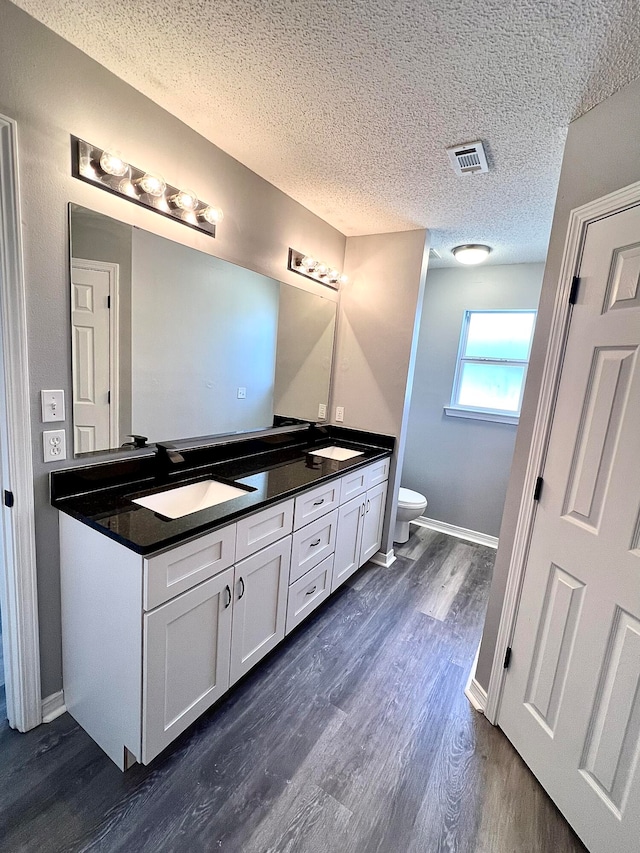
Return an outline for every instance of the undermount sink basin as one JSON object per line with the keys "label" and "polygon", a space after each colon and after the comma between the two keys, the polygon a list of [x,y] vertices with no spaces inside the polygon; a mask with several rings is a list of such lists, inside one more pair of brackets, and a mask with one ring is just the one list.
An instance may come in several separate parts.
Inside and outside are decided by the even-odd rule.
{"label": "undermount sink basin", "polygon": [[363,452],[337,446],[332,446],[315,451],[310,452],[311,455],[318,456],[338,461],[343,461],[363,454]]}
{"label": "undermount sink basin", "polygon": [[133,502],[171,519],[177,519],[248,494],[249,490],[240,488],[213,480],[206,480],[184,486],[170,489],[144,497],[132,500]]}

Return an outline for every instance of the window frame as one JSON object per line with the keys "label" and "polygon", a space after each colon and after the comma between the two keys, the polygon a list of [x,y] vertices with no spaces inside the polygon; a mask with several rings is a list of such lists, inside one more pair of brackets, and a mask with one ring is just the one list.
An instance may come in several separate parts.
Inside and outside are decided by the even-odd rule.
{"label": "window frame", "polygon": [[[510,424],[518,424],[519,420],[526,381],[537,315],[537,309],[465,309],[463,316],[462,327],[456,359],[456,364],[450,404],[444,407],[445,414],[449,416],[477,419]],[[534,314],[534,322],[526,359],[509,359],[493,357],[471,357],[465,355],[471,320],[473,314]],[[466,406],[458,402],[463,371],[465,364],[489,364],[505,366],[524,367],[523,375],[520,389],[517,413],[510,410],[489,408],[475,406]]]}

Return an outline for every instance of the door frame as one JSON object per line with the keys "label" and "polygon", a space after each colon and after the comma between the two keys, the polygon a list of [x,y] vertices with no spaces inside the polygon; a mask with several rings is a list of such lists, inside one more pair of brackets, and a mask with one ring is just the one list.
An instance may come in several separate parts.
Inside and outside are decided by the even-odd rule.
{"label": "door frame", "polygon": [[504,666],[504,660],[513,638],[537,505],[533,497],[537,478],[542,474],[549,440],[556,399],[559,388],[571,314],[570,296],[574,277],[578,273],[588,226],[598,220],[640,204],[640,181],[572,210],[570,214],[552,317],[536,414],[508,571],[507,581],[487,695],[485,715],[492,724],[497,724],[507,671]]}
{"label": "door frame", "polygon": [[[119,263],[91,260],[73,256],[71,260],[72,271],[76,268],[106,272],[109,277],[110,310],[109,315],[109,388],[110,392],[109,415],[109,447],[114,448],[120,447],[119,400],[120,393],[119,352]],[[73,283],[71,283],[71,297],[73,300]],[[74,346],[75,336],[72,335],[72,350]],[[75,359],[72,355],[72,365],[76,364]]]}
{"label": "door frame", "polygon": [[11,509],[1,504],[0,521],[4,567],[0,589],[2,611],[7,711],[10,726],[25,732],[42,722],[35,532],[33,461],[32,455],[25,282],[24,278],[17,145],[17,126],[14,120],[0,114],[0,300],[0,346],[2,357],[0,376],[0,470],[3,489],[12,492],[15,500]]}

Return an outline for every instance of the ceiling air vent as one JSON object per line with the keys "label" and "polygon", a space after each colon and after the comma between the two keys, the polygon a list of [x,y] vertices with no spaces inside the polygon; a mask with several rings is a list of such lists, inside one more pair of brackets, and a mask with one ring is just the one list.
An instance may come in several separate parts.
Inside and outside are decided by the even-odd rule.
{"label": "ceiling air vent", "polygon": [[458,175],[462,175],[488,172],[488,166],[482,142],[479,141],[467,144],[455,146],[447,149],[454,170]]}

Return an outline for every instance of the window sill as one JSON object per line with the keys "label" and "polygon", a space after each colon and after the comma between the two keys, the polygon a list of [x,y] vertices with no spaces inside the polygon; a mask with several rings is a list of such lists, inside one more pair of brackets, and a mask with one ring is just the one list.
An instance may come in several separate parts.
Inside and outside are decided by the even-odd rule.
{"label": "window sill", "polygon": [[519,423],[519,415],[502,414],[472,409],[465,409],[449,406],[445,406],[444,411],[447,416],[452,417],[482,420],[492,422],[516,425]]}

